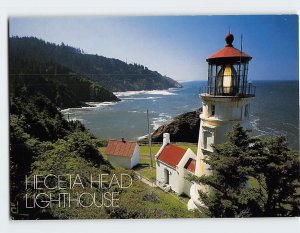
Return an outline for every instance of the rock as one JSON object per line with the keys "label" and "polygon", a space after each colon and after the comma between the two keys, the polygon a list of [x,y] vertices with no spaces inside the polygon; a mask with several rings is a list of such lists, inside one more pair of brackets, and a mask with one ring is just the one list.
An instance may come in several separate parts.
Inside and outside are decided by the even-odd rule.
{"label": "rock", "polygon": [[173,118],[172,122],[168,124],[159,127],[152,135],[152,141],[155,142],[162,142],[163,138],[163,133],[169,133],[170,135],[171,142],[184,142],[197,143],[198,141],[199,130],[200,124],[200,120],[199,116],[202,111],[202,108],[198,109],[198,110],[182,114]]}

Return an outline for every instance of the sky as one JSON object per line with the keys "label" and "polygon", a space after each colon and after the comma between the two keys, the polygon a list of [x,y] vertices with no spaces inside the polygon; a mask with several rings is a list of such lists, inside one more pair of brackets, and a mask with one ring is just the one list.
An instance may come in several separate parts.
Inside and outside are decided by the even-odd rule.
{"label": "sky", "polygon": [[233,44],[236,48],[240,48],[241,38],[243,34],[243,51],[252,56],[249,67],[249,80],[297,80],[299,69],[298,16],[294,15],[258,15],[256,16],[85,16],[13,17],[9,18],[9,36],[33,36],[51,42],[59,44],[63,43],[78,48],[83,49],[85,53],[96,54],[107,57],[120,59],[128,63],[138,63],[178,81],[207,80],[207,65],[206,58],[225,46],[224,39],[229,30],[235,37]]}

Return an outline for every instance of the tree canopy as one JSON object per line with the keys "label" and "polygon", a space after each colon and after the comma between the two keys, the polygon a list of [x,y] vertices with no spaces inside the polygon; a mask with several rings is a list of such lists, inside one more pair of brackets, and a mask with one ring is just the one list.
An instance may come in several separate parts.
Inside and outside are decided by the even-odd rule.
{"label": "tree canopy", "polygon": [[167,88],[181,87],[181,85],[169,77],[161,75],[156,71],[152,71],[142,65],[134,63],[132,64],[128,64],[120,60],[97,55],[86,54],[80,49],[63,44],[58,45],[44,41],[33,37],[11,37],[9,40],[9,49],[10,57],[18,57],[25,59],[46,63],[51,61],[66,67],[75,72],[81,74],[99,84],[110,91],[129,91],[148,90],[169,89]]}
{"label": "tree canopy", "polygon": [[228,135],[229,141],[222,144],[213,145],[214,151],[203,161],[210,166],[211,175],[206,175],[199,177],[192,177],[193,180],[209,187],[209,192],[199,192],[201,199],[207,208],[202,208],[203,212],[212,217],[257,217],[266,216],[270,217],[277,216],[297,216],[300,214],[299,210],[300,198],[299,173],[299,153],[288,149],[285,136],[278,136],[264,139],[250,136],[250,132],[244,129],[239,125],[235,125],[233,129]]}
{"label": "tree canopy", "polygon": [[87,106],[86,102],[93,102],[116,101],[120,100],[115,95],[98,84],[81,75],[76,73],[68,68],[52,61],[46,62],[42,62],[35,60],[31,60],[20,57],[10,56],[9,77],[9,84],[11,93],[16,96],[22,96],[25,90],[27,94],[32,95],[39,93],[46,96],[53,103],[59,108],[63,108]]}

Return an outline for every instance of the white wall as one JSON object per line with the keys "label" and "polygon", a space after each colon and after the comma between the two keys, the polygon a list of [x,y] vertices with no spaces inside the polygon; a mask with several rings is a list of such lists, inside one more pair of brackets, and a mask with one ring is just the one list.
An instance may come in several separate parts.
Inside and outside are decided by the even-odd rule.
{"label": "white wall", "polygon": [[161,184],[165,182],[165,170],[166,168],[169,172],[169,186],[170,184],[172,190],[179,194],[183,194],[183,193],[189,196],[190,192],[191,182],[186,179],[186,177],[191,173],[187,171],[184,167],[189,158],[196,159],[196,155],[189,149],[188,149],[178,164],[176,168],[174,168],[165,164],[158,160],[156,160],[156,180],[160,182],[157,183]]}
{"label": "white wall", "polygon": [[182,193],[182,190],[180,188],[180,177],[178,171],[174,168],[167,165],[157,160],[156,161],[156,180],[160,182],[157,183],[160,185],[165,182],[165,170],[166,168],[169,172],[169,185],[170,185],[172,190],[180,194]]}
{"label": "white wall", "polygon": [[[248,98],[230,97],[214,97],[201,95],[201,98],[203,106],[203,111],[201,115],[201,119],[214,118],[222,121],[231,120],[244,120],[245,118],[244,113],[245,109],[245,105],[250,104],[251,100],[253,99],[252,97]],[[215,115],[211,117],[211,105],[215,105]],[[250,106],[249,109],[250,111]]]}
{"label": "white wall", "polygon": [[115,156],[107,155],[109,162],[110,162],[114,165],[120,166],[127,169],[131,169],[132,168],[131,165],[131,158],[129,157],[119,156]]}
{"label": "white wall", "polygon": [[[216,97],[204,95],[200,95],[202,101],[203,107],[203,111],[200,117],[201,119],[199,135],[196,168],[196,175],[200,176],[204,173],[209,173],[208,168],[210,167],[205,165],[202,160],[205,156],[209,155],[212,150],[210,145],[205,146],[205,136],[211,135],[208,141],[213,144],[219,144],[223,143],[228,140],[227,133],[228,131],[232,130],[233,125],[239,122],[244,128],[249,128],[249,114],[245,117],[245,105],[251,106],[250,105],[252,98],[228,97]],[[213,104],[215,107],[215,113],[212,117],[211,112],[211,107]]]}
{"label": "white wall", "polygon": [[108,160],[114,165],[116,165],[127,169],[131,169],[132,168],[138,164],[139,164],[139,146],[140,145],[136,144],[133,154],[133,156],[131,157],[117,156],[107,155]]}
{"label": "white wall", "polygon": [[180,193],[183,193],[189,196],[190,196],[190,192],[191,182],[186,179],[190,173],[189,171],[184,168],[187,162],[190,158],[196,160],[196,156],[193,151],[192,151],[189,147],[179,163],[177,168],[179,172],[179,187]]}
{"label": "white wall", "polygon": [[133,155],[131,159],[131,168],[139,164],[139,161],[140,149],[138,144],[136,144],[136,146],[134,150]]}
{"label": "white wall", "polygon": [[[188,196],[190,197],[190,191],[192,184],[191,182],[185,179],[184,183],[183,184],[183,193]],[[183,173],[183,176],[186,178],[187,177],[191,174],[194,174],[185,169]]]}

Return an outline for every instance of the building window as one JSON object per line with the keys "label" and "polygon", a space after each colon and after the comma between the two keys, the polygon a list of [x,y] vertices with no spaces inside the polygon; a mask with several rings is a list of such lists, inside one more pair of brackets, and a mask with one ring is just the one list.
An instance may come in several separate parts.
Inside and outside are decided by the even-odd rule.
{"label": "building window", "polygon": [[211,105],[211,116],[214,116],[215,114],[215,105]]}
{"label": "building window", "polygon": [[207,150],[212,150],[211,144],[212,145],[213,143],[213,137],[212,132],[206,131],[204,131],[203,134],[203,148]]}
{"label": "building window", "polygon": [[203,139],[203,148],[206,149],[207,149],[207,132],[204,132],[203,135],[204,136]]}

